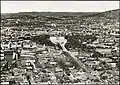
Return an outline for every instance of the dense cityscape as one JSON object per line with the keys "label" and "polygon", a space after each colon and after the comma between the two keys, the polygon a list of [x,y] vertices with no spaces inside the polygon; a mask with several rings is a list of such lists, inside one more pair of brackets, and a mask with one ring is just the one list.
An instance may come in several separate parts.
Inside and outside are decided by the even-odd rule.
{"label": "dense cityscape", "polygon": [[[72,84],[70,85],[77,84],[115,84],[115,85],[119,84],[119,40],[120,36],[119,25],[119,13],[120,9],[116,10],[112,10],[104,12],[96,13],[81,14],[81,16],[79,16],[74,13],[73,12],[73,16],[69,15],[62,13],[58,15],[53,15],[56,13],[47,13],[47,12],[42,15],[36,12],[25,12],[9,14],[2,14],[1,17],[1,74],[1,85],[29,85],[52,84]],[[43,15],[46,14],[46,16]]]}

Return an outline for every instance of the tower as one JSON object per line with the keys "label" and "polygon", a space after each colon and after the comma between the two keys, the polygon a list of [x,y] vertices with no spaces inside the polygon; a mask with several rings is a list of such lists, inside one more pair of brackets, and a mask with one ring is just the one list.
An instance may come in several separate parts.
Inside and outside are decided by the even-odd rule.
{"label": "tower", "polygon": [[7,60],[8,64],[8,66],[11,66],[12,65],[13,55],[13,50],[9,49],[5,49],[4,52],[5,60]]}

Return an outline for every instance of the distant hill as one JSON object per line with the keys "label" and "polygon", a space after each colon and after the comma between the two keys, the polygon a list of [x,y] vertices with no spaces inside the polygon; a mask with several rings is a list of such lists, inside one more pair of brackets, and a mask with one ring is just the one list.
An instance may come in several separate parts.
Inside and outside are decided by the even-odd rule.
{"label": "distant hill", "polygon": [[119,17],[120,15],[120,9],[116,9],[114,10],[106,11],[101,13],[100,15],[106,17],[104,16],[108,17],[106,16],[115,17]]}
{"label": "distant hill", "polygon": [[99,18],[101,17],[112,18],[119,18],[120,14],[120,9],[114,9],[116,10],[111,10],[99,13],[98,13],[91,15],[83,16],[86,17]]}
{"label": "distant hill", "polygon": [[21,12],[17,13],[9,13],[1,14],[1,18],[3,19],[6,18],[19,17],[25,16],[29,17],[33,17],[44,16],[83,16],[96,14],[98,12]]}
{"label": "distant hill", "polygon": [[80,16],[92,14],[97,13],[95,12],[21,12],[18,14],[29,14],[29,13],[34,16],[38,15],[39,17],[39,15],[44,16]]}
{"label": "distant hill", "polygon": [[43,16],[77,16],[83,18],[91,17],[94,18],[104,17],[109,18],[118,18],[120,14],[120,9],[114,9],[116,10],[112,10],[103,12],[26,12],[12,13],[5,13],[1,14],[1,19],[10,18],[25,18],[32,19],[36,17]]}

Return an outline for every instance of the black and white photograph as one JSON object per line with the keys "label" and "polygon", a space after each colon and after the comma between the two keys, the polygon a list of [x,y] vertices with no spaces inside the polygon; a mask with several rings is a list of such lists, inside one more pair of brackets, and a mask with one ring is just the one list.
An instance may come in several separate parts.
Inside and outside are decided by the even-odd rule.
{"label": "black and white photograph", "polygon": [[1,85],[89,85],[98,84],[107,85],[119,85],[119,62],[120,64],[119,57],[120,57],[119,52],[120,27],[120,14],[119,1],[1,1],[1,37],[0,41],[1,45],[0,50],[1,50],[0,54],[1,68]]}

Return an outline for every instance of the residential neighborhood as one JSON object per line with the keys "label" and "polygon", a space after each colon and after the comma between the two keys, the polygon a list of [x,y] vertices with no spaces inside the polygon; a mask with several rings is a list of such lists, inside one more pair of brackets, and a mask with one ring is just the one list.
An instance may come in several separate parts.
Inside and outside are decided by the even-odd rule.
{"label": "residential neighborhood", "polygon": [[[63,16],[65,15],[58,16],[43,16],[38,14],[36,17],[34,12],[9,14],[1,15],[5,17],[1,17],[1,48],[1,85],[32,85],[55,84],[59,85],[64,84],[102,84],[110,84],[119,85],[119,40],[120,36],[119,25],[119,20],[118,13],[120,9],[110,10],[101,13],[89,14],[81,16]],[[47,11],[46,14],[47,15]]]}

